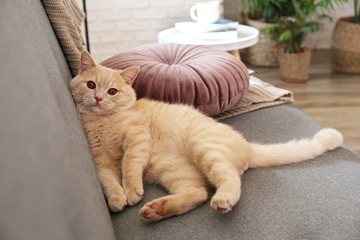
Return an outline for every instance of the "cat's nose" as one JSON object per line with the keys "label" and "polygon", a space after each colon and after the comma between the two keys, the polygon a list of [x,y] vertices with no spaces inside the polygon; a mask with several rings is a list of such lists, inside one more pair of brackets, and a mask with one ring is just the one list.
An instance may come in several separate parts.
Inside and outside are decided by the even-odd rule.
{"label": "cat's nose", "polygon": [[95,96],[96,102],[98,103],[103,99],[101,97]]}

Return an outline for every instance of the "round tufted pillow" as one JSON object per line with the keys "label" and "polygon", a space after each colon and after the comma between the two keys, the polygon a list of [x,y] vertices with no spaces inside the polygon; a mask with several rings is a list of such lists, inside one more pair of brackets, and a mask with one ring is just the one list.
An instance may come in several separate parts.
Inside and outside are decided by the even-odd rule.
{"label": "round tufted pillow", "polygon": [[151,44],[135,48],[132,50],[120,53],[102,62],[101,65],[115,69],[124,69],[133,66],[139,66],[141,70],[133,86],[139,98],[144,97],[174,103],[184,103],[190,105],[209,115],[215,115],[227,110],[238,103],[247,90],[249,85],[249,75],[247,69],[243,63],[229,53],[207,47],[173,44]]}

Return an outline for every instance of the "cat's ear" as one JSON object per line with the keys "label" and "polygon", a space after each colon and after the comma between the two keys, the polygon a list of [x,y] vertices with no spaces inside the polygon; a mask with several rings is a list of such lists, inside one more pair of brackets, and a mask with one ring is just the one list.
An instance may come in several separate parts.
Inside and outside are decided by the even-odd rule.
{"label": "cat's ear", "polygon": [[132,86],[140,70],[140,67],[131,67],[121,71],[121,73],[120,74],[123,79],[128,85]]}
{"label": "cat's ear", "polygon": [[80,63],[79,73],[83,73],[82,72],[90,69],[96,66],[96,65],[90,54],[85,50],[83,50],[81,54],[81,58]]}

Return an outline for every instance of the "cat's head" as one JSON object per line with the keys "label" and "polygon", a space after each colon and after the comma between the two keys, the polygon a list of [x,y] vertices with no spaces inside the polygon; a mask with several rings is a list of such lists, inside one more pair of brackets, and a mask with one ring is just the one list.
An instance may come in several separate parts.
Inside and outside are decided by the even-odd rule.
{"label": "cat's head", "polygon": [[115,70],[96,64],[90,55],[86,50],[81,53],[81,60],[79,74],[71,81],[70,86],[71,91],[80,113],[87,115],[100,115],[123,111],[132,107],[136,101],[136,95],[132,87],[132,85],[139,72],[140,68],[138,67],[133,67],[123,70]]}

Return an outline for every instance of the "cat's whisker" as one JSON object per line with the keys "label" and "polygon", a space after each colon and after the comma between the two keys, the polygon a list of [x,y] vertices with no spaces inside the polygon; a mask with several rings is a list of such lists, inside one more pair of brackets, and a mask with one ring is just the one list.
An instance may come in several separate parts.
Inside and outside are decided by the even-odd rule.
{"label": "cat's whisker", "polygon": [[79,113],[81,105],[83,105],[85,103],[83,102],[77,105],[77,110]]}
{"label": "cat's whisker", "polygon": [[81,106],[85,104],[85,102],[83,102],[77,105],[77,110],[79,117],[81,113],[80,108]]}
{"label": "cat's whisker", "polygon": [[121,114],[121,113],[117,111],[113,108],[110,109],[116,113]]}

